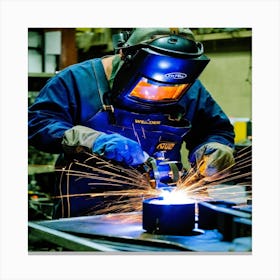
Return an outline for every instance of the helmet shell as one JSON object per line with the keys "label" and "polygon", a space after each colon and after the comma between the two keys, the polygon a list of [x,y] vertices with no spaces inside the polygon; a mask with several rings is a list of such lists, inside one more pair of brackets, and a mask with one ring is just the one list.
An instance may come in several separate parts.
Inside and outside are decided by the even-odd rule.
{"label": "helmet shell", "polygon": [[[203,53],[203,48],[202,44],[186,38],[180,35],[163,35],[143,43],[136,45],[123,48],[124,62],[115,77],[112,90],[112,98],[115,104],[119,106],[136,112],[157,111],[161,108],[175,105],[198,77],[210,60]],[[165,86],[174,86],[182,84],[187,84],[186,91],[181,93],[180,98],[156,101],[143,99],[134,97],[130,94],[137,84],[143,77],[154,84],[158,83],[161,87]]]}

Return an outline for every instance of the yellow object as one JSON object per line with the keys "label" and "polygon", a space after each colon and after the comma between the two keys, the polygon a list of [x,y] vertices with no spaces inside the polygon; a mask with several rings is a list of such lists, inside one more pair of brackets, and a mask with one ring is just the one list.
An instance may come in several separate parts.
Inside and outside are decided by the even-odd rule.
{"label": "yellow object", "polygon": [[234,140],[235,144],[242,144],[250,142],[252,139],[252,123],[250,119],[249,118],[237,117],[238,118],[231,117],[230,120],[234,128],[235,136]]}
{"label": "yellow object", "polygon": [[234,138],[235,142],[236,143],[241,142],[246,140],[247,138],[247,122],[238,121],[234,123],[235,139]]}

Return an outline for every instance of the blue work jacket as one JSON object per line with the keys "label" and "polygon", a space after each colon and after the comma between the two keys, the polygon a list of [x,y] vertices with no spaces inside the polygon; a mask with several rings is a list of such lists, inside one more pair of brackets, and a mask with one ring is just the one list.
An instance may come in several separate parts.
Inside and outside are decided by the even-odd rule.
{"label": "blue work jacket", "polygon": [[[107,80],[101,63],[101,59],[93,59],[68,67],[49,80],[45,86],[40,92],[34,103],[29,107],[28,118],[29,118],[28,125],[29,144],[42,151],[59,154],[63,152],[61,142],[63,136],[65,131],[76,125],[86,125],[91,118],[97,114],[103,106],[103,102],[101,94],[109,91],[109,85]],[[192,86],[184,97],[180,100],[179,104],[184,108],[185,112],[184,118],[190,122],[191,128],[185,136],[184,139],[187,148],[191,154],[194,149],[203,144],[209,142],[218,142],[233,147],[234,139],[234,135],[233,128],[228,118],[206,89],[198,79]],[[93,60],[99,65],[99,70],[97,74],[93,67]],[[131,112],[127,111],[128,117]]]}
{"label": "blue work jacket", "polygon": [[[42,151],[50,153],[63,154],[62,139],[65,131],[77,125],[87,126],[103,132],[114,131],[139,142],[139,136],[141,145],[150,156],[158,149],[169,147],[168,156],[170,160],[181,161],[180,151],[182,143],[185,142],[186,147],[189,151],[189,159],[193,152],[202,145],[209,142],[217,142],[234,147],[234,136],[233,127],[223,111],[198,79],[179,102],[178,107],[182,113],[179,120],[170,120],[170,116],[166,113],[141,114],[125,109],[115,109],[116,123],[111,125],[107,113],[103,109],[103,97],[111,90],[102,65],[101,58],[85,61],[68,67],[49,80],[40,92],[35,101],[29,108],[29,117],[28,126],[29,144]],[[90,206],[84,207],[83,212],[79,211],[78,205],[76,211],[72,206],[68,216],[76,216],[86,212]],[[123,128],[130,123],[134,124],[133,130]],[[87,204],[81,200],[80,205]],[[135,131],[139,132],[135,137]],[[141,137],[141,132],[145,131]],[[169,113],[173,115],[174,111]],[[73,190],[75,194],[75,186]]]}

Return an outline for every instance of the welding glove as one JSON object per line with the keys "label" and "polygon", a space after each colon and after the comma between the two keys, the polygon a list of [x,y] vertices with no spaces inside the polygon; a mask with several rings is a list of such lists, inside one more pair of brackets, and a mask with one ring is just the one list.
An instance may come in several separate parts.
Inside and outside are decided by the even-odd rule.
{"label": "welding glove", "polygon": [[112,134],[107,134],[103,133],[97,137],[93,145],[93,152],[102,156],[108,159],[116,160],[116,161],[124,163],[128,165],[135,166],[143,163],[150,157],[147,153],[143,151],[141,147],[137,142],[116,133]]}
{"label": "welding glove", "polygon": [[101,135],[101,132],[95,130],[85,126],[77,125],[65,131],[62,141],[62,146],[65,153],[70,155],[73,154],[79,153],[83,151],[91,152],[92,150],[92,146],[97,137]]}
{"label": "welding glove", "polygon": [[203,145],[199,148],[191,155],[190,160],[191,164],[195,166],[200,174],[205,177],[214,175],[218,172],[223,170],[233,165],[235,161],[233,153],[233,149],[226,145],[215,142],[210,142]]}
{"label": "welding glove", "polygon": [[130,139],[120,135],[116,133],[112,134],[107,134],[81,125],[77,125],[67,130],[64,134],[62,141],[62,146],[66,154],[74,154],[83,151],[93,152],[104,157],[104,158],[118,161],[124,163],[128,165],[135,166],[144,163],[150,156],[145,152],[142,149],[138,143]]}

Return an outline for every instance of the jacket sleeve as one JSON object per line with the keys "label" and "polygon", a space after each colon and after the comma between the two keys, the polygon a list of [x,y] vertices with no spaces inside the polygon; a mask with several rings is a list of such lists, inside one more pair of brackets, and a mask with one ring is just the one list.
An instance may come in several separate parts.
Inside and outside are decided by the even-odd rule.
{"label": "jacket sleeve", "polygon": [[[96,76],[93,70],[93,60],[87,60],[64,69],[58,74],[49,80],[40,92],[35,101],[29,108],[28,113],[28,128],[29,144],[42,151],[52,153],[60,153],[64,152],[62,142],[64,136],[66,131],[78,125],[86,125],[87,121],[102,108],[102,103]],[[104,78],[104,82],[107,80]]]}
{"label": "jacket sleeve", "polygon": [[187,117],[192,123],[192,128],[189,133],[185,137],[186,147],[189,151],[189,158],[191,158],[193,152],[203,145],[210,142],[216,142],[227,145],[232,148],[234,147],[234,132],[233,127],[228,117],[206,89],[200,81],[196,81],[186,96],[187,96],[187,100],[185,100],[186,107]]}
{"label": "jacket sleeve", "polygon": [[35,101],[28,109],[28,134],[29,144],[42,151],[52,153],[61,153],[62,151],[61,141],[65,131],[73,126],[75,122],[75,116],[77,113],[77,109],[75,97],[71,88],[71,83],[69,86],[65,81],[65,80],[58,75],[49,80],[40,92]]}

